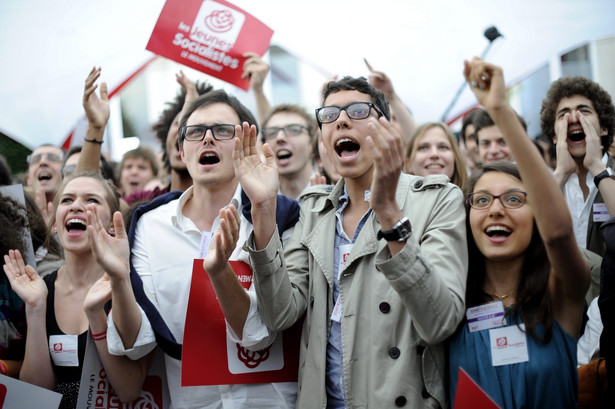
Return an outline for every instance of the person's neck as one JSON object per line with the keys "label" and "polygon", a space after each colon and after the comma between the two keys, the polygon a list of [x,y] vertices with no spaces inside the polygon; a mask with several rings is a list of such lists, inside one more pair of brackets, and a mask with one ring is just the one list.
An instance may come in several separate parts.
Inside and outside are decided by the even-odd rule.
{"label": "person's neck", "polygon": [[485,260],[486,279],[483,285],[483,290],[495,299],[508,300],[505,305],[513,302],[516,298],[516,291],[521,277],[524,258],[522,255],[511,260],[501,261],[497,261]]}
{"label": "person's neck", "polygon": [[171,173],[171,178],[170,191],[178,190],[183,191],[187,190],[193,183],[192,179],[187,171],[181,172],[183,171],[178,171],[172,168]]}
{"label": "person's neck", "polygon": [[219,210],[227,206],[231,201],[235,193],[238,184],[237,180],[234,180],[221,186],[207,186],[198,184],[194,184],[192,196],[187,202],[182,211],[185,216],[192,220],[201,232],[207,231],[211,231],[214,222],[219,214]]}
{"label": "person's neck", "polygon": [[91,251],[77,254],[69,251],[64,252],[65,265],[61,269],[63,274],[61,274],[61,281],[65,283],[66,286],[72,289],[88,289],[99,279],[103,276],[104,271],[96,261],[94,256]]}
{"label": "person's neck", "polygon": [[313,173],[313,168],[306,166],[298,172],[291,175],[281,175],[279,179],[280,185],[280,190],[283,195],[289,198],[293,199],[297,199],[309,183],[311,177]]}

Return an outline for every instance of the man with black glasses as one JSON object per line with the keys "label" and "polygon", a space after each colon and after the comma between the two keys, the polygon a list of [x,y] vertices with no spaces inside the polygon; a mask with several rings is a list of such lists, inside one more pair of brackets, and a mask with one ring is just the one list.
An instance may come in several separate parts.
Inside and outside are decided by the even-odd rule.
{"label": "man with black glasses", "polygon": [[64,157],[64,153],[63,149],[55,145],[49,144],[43,144],[38,147],[27,157],[28,167],[28,172],[26,178],[26,184],[31,189],[27,189],[34,199],[46,222],[50,219],[51,208],[57,189],[62,181],[62,166]]}
{"label": "man with black glasses", "polygon": [[[200,259],[213,288],[227,325],[226,349],[205,351],[211,356],[237,356],[239,347],[258,351],[269,346],[274,340],[257,313],[246,319],[248,312],[256,310],[255,292],[244,289],[227,260],[248,261],[248,254],[241,248],[253,227],[242,208],[250,205],[241,190],[233,165],[233,148],[236,135],[251,135],[256,138],[257,131],[255,118],[239,101],[222,90],[216,90],[196,98],[187,109],[180,122],[179,142],[180,154],[194,183],[184,192],[172,192],[159,197],[136,210],[130,235],[131,247],[132,280],[136,298],[142,310],[138,306],[132,292],[128,271],[109,272],[113,290],[113,310],[109,317],[109,346],[111,353],[127,355],[133,359],[143,359],[157,344],[164,350],[167,376],[173,409],[200,407],[231,408],[293,408],[296,397],[296,382],[242,383],[185,387],[181,368],[191,356],[182,355],[187,317],[191,284],[199,271],[193,268],[194,259]],[[277,221],[283,240],[289,235],[298,217],[298,205],[279,195],[281,214]],[[210,362],[202,362],[202,371],[211,371]],[[208,316],[199,316],[198,325],[203,325]],[[208,333],[208,337],[221,336]]]}
{"label": "man with black glasses", "polygon": [[362,78],[347,78],[328,83],[323,92],[323,106],[315,111],[328,157],[343,178],[334,187],[322,185],[311,187],[302,195],[301,218],[284,250],[276,232],[277,192],[276,161],[271,146],[263,145],[264,162],[256,151],[256,139],[244,134],[242,144],[236,144],[235,157],[236,174],[252,203],[253,234],[247,242],[254,271],[259,312],[269,329],[276,331],[286,329],[305,316],[302,335],[297,408],[375,408],[396,407],[423,408],[446,407],[444,341],[453,333],[463,316],[467,261],[465,218],[462,193],[442,175],[420,177],[401,173],[403,162],[402,136],[391,124],[388,104],[383,94]]}
{"label": "man with black glasses", "polygon": [[313,115],[308,114],[306,110],[297,105],[289,104],[283,104],[275,107],[263,123],[262,136],[262,141],[268,143],[273,150],[277,164],[280,186],[280,194],[293,199],[297,199],[303,190],[310,186],[310,179],[314,174],[313,144],[317,136],[317,125]]}

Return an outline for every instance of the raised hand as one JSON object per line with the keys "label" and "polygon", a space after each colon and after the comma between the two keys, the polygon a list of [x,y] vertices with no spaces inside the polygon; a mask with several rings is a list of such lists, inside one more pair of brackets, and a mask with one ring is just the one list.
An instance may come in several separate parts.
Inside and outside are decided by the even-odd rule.
{"label": "raised hand", "polygon": [[46,193],[43,187],[36,183],[34,194],[34,200],[41,213],[43,219],[45,223],[45,225],[49,225],[50,220],[52,219],[53,211],[53,202],[47,202]]}
{"label": "raised hand", "polygon": [[250,85],[252,89],[262,89],[263,84],[267,74],[270,68],[262,59],[257,53],[250,52],[245,54],[242,56],[248,59],[244,63],[242,76],[241,78],[250,80]]}
{"label": "raised hand", "polygon": [[370,130],[370,134],[367,139],[367,148],[371,150],[374,158],[374,172],[370,192],[370,205],[377,214],[382,210],[394,210],[396,206],[395,194],[400,175],[402,170],[404,159],[402,144],[402,139],[395,127],[383,117],[378,119],[370,118],[368,125]]}
{"label": "raised hand", "polygon": [[209,276],[222,272],[235,248],[239,237],[240,216],[235,206],[231,204],[228,208],[220,209],[219,213],[220,223],[210,242],[208,252],[203,262],[203,268],[211,275]]}
{"label": "raised hand", "polygon": [[85,85],[83,99],[83,106],[90,126],[97,128],[103,128],[106,126],[110,113],[108,98],[108,92],[107,85],[104,81],[100,85],[100,98],[95,92],[98,87],[96,83],[101,74],[101,68],[93,67],[85,81]]}
{"label": "raised hand", "polygon": [[30,307],[41,307],[45,305],[48,291],[43,279],[38,274],[31,265],[25,265],[22,255],[18,250],[10,250],[8,255],[4,255],[4,263],[3,268],[14,292]]}
{"label": "raised hand", "polygon": [[92,251],[97,262],[110,277],[112,279],[124,279],[130,274],[130,252],[127,235],[125,229],[121,213],[118,211],[113,214],[113,229],[110,233],[100,220],[98,216],[94,205],[87,205],[87,212],[88,234]]}
{"label": "raised hand", "polygon": [[604,164],[602,163],[603,149],[600,136],[592,125],[588,123],[584,115],[577,113],[582,127],[585,134],[586,148],[586,153],[583,162],[583,164],[594,176],[604,170]]}
{"label": "raised hand", "polygon": [[575,161],[568,149],[567,138],[569,121],[572,114],[568,112],[560,118],[556,118],[556,121],[554,127],[556,138],[556,158],[557,156],[556,168],[554,171],[554,175],[561,188],[571,174],[576,172],[577,166]]}
{"label": "raised hand", "polygon": [[487,111],[492,110],[496,110],[508,105],[506,97],[503,73],[501,68],[492,64],[488,63],[475,56],[471,61],[464,61],[464,69],[463,73],[466,80],[470,86],[478,101]]}
{"label": "raised hand", "polygon": [[395,93],[392,82],[388,76],[383,72],[374,70],[372,66],[368,62],[364,57],[364,61],[370,72],[369,77],[369,82],[376,88],[383,92],[386,98],[390,100]]}
{"label": "raised hand", "polygon": [[273,152],[269,145],[265,143],[262,148],[264,159],[260,157],[257,147],[257,137],[255,125],[250,126],[245,121],[242,126],[236,126],[236,137],[234,143],[233,160],[236,174],[243,189],[250,199],[254,207],[258,205],[276,200],[279,187],[279,182],[277,170],[277,166]]}
{"label": "raised hand", "polygon": [[198,98],[198,92],[196,87],[196,83],[187,77],[181,69],[176,75],[176,80],[180,85],[186,92],[184,107],[188,106],[197,96]]}
{"label": "raised hand", "polygon": [[311,176],[310,177],[310,186],[313,186],[321,184],[327,184],[326,177],[318,172],[316,172]]}
{"label": "raised hand", "polygon": [[91,286],[83,302],[83,307],[87,314],[91,314],[102,311],[106,302],[111,299],[112,294],[110,281],[110,277],[106,273]]}

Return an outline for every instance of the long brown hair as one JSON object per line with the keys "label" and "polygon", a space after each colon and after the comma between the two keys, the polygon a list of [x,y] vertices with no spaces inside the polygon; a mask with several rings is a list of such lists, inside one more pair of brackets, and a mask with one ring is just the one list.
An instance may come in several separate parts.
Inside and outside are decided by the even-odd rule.
{"label": "long brown hair", "polygon": [[[519,315],[528,332],[536,341],[548,343],[552,336],[553,321],[548,283],[551,267],[544,244],[534,221],[531,240],[526,250],[521,275],[517,289],[516,303],[505,313],[512,316],[519,325]],[[466,289],[466,300],[467,308],[483,304],[492,300],[491,296],[486,293],[483,288],[486,278],[485,257],[478,248],[473,237],[469,220],[470,207],[468,199],[466,202],[467,239],[469,258],[469,271]],[[504,173],[522,181],[520,174],[516,165],[511,162],[504,161],[480,166],[469,179],[464,190],[466,198],[474,189],[477,182],[486,172],[499,172]],[[541,323],[545,330],[537,332],[537,327]]]}

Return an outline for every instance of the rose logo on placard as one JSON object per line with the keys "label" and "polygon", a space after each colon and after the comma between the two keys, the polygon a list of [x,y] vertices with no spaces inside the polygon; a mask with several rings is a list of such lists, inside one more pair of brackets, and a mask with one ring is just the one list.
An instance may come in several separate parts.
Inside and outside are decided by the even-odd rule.
{"label": "rose logo on placard", "polygon": [[131,409],[159,409],[159,407],[151,393],[143,390],[137,399],[131,403]]}
{"label": "rose logo on placard", "polygon": [[53,348],[55,352],[59,352],[62,351],[63,347],[62,349],[62,343],[54,343],[53,346]]}
{"label": "rose logo on placard", "polygon": [[502,338],[497,338],[496,342],[498,347],[503,347],[507,346],[507,338],[505,337],[500,337]]}
{"label": "rose logo on placard", "polygon": [[212,31],[217,33],[221,33],[226,32],[232,29],[234,21],[234,18],[231,12],[227,10],[215,10],[205,18],[205,23],[208,28]]}
{"label": "rose logo on placard", "polygon": [[265,361],[269,358],[271,346],[259,351],[251,351],[246,349],[242,347],[238,344],[236,344],[238,352],[238,359],[243,362],[245,366],[251,369],[258,367],[261,363]]}

